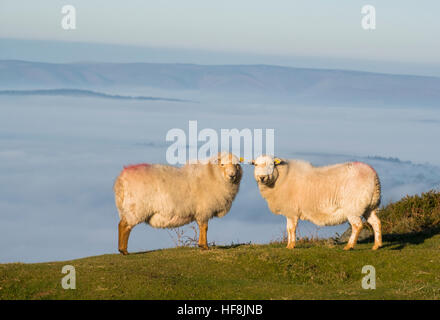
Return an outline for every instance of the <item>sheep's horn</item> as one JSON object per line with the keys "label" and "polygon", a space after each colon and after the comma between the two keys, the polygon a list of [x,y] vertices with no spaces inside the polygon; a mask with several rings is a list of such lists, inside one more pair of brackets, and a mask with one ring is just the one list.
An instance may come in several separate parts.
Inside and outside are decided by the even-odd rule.
{"label": "sheep's horn", "polygon": [[[240,157],[239,160],[240,163],[244,163],[245,161],[246,160],[242,157]],[[252,160],[250,161],[245,162],[248,164],[254,165],[254,160]]]}

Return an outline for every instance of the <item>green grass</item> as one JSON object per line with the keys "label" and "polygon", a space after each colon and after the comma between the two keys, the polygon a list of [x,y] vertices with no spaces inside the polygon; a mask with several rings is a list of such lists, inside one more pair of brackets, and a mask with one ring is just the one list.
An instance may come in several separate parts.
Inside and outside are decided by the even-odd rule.
{"label": "green grass", "polygon": [[[0,264],[0,299],[440,299],[440,192],[431,191],[418,196],[406,197],[381,209],[379,213],[385,235],[383,248],[374,252],[368,240],[358,244],[353,251],[342,251],[343,244],[331,241],[303,239],[297,242],[297,248],[291,250],[285,249],[285,243],[273,243],[266,245],[253,245],[249,244],[213,247],[207,251],[186,247],[153,251],[125,256],[110,254],[69,261],[31,264]],[[64,290],[61,285],[62,267],[69,264],[76,268],[76,290]],[[366,290],[361,287],[362,269],[366,265],[373,265],[376,271],[376,290]]]}
{"label": "green grass", "polygon": [[[207,251],[191,248],[177,248],[160,250],[126,256],[111,254],[61,262],[29,264],[0,264],[0,299],[440,299],[440,234],[405,242],[385,242],[383,250],[370,251],[371,243],[358,244],[354,251],[342,251],[342,245],[333,245],[323,241],[302,242],[293,250],[286,249],[283,244],[255,245],[243,245],[224,247],[215,247]],[[76,290],[65,290],[61,288],[62,266],[70,264],[76,268]],[[361,288],[362,270],[363,265],[373,265],[376,270],[376,290],[366,290]]]}

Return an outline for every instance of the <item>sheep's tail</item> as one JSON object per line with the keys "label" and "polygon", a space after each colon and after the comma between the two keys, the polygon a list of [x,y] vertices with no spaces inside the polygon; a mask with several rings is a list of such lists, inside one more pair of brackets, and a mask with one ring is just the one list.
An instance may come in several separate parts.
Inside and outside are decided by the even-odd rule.
{"label": "sheep's tail", "polygon": [[375,172],[374,181],[374,188],[371,202],[370,207],[373,210],[378,209],[380,205],[381,201],[381,185],[379,177],[377,173],[378,172]]}
{"label": "sheep's tail", "polygon": [[124,189],[123,184],[120,178],[118,177],[115,182],[113,188],[115,196],[115,200],[116,206],[119,212],[119,214],[120,216],[122,211],[124,199]]}

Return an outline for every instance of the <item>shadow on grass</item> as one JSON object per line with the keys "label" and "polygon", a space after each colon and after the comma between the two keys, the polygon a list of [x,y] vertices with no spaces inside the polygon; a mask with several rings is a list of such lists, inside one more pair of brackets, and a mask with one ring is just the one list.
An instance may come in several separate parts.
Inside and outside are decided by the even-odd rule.
{"label": "shadow on grass", "polygon": [[[229,249],[237,248],[243,246],[247,246],[251,244],[251,242],[247,242],[249,243],[239,243],[235,244],[233,243],[229,245],[215,245],[213,244],[209,245],[209,249],[218,249],[222,250]],[[133,252],[129,252],[129,255],[135,255],[146,254],[154,252],[162,251],[168,249],[173,249],[171,248],[161,248],[163,249],[158,249],[142,251]],[[204,249],[199,248],[195,246],[182,246],[180,247],[172,247],[175,248],[191,248],[196,250],[205,251]]]}
{"label": "shadow on grass", "polygon": [[[396,234],[383,234],[383,241],[386,242],[381,248],[390,248],[390,250],[401,250],[408,245],[418,245],[424,243],[428,239],[440,233],[440,227],[435,227],[437,228],[433,228],[420,232],[416,232]],[[373,235],[363,240],[359,241],[359,243],[372,243],[374,240]]]}
{"label": "shadow on grass", "polygon": [[153,250],[140,251],[136,252],[129,252],[128,256],[129,255],[137,255],[150,253],[160,251],[166,250],[164,249],[155,249]]}
{"label": "shadow on grass", "polygon": [[251,242],[247,242],[249,243],[239,243],[235,244],[233,243],[229,245],[221,245],[213,246],[213,248],[218,249],[231,249],[240,247],[244,246],[248,246],[251,245]]}

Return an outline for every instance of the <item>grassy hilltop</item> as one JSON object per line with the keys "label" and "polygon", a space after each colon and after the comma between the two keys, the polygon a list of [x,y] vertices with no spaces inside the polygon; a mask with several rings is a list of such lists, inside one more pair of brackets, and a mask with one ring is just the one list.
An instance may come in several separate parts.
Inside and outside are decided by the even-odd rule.
{"label": "grassy hilltop", "polygon": [[[348,252],[342,250],[343,244],[328,240],[314,241],[300,241],[294,250],[285,249],[285,243],[275,243],[264,245],[235,245],[214,247],[207,251],[187,247],[159,250],[125,256],[109,254],[69,261],[31,264],[0,264],[0,299],[440,299],[440,237],[438,233],[440,206],[440,193],[431,192],[415,197],[409,197],[383,208],[384,229],[388,234],[384,236],[384,247],[376,252],[371,250],[372,243],[367,240]],[[76,268],[76,290],[64,290],[61,286],[61,268],[68,263]],[[373,265],[376,270],[376,290],[362,290],[361,279],[366,275],[361,273],[363,265]]]}

